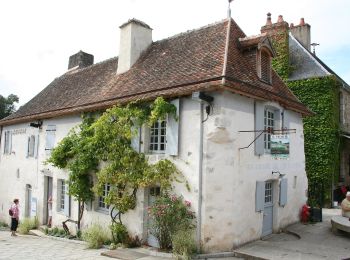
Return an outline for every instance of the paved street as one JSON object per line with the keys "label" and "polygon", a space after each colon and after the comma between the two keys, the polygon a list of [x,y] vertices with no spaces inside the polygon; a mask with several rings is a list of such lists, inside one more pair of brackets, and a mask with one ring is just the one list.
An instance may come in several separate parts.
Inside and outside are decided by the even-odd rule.
{"label": "paved street", "polygon": [[85,249],[84,245],[74,243],[70,242],[66,242],[32,236],[24,236],[20,235],[16,237],[11,237],[9,232],[0,231],[0,259],[3,260],[7,259],[30,260],[52,259],[59,260],[73,259],[96,260],[102,259],[106,260],[111,259],[100,255],[101,251],[106,251],[105,249],[93,250]]}
{"label": "paved street", "polygon": [[350,259],[350,237],[343,234],[333,234],[331,231],[331,225],[330,220],[332,215],[340,215],[341,211],[338,209],[323,209],[323,222],[314,224],[304,225],[300,223],[295,224],[288,227],[287,230],[299,235],[300,238],[297,237],[288,233],[274,234],[263,240],[258,240],[248,244],[236,250],[236,253],[243,257],[244,255],[252,257],[250,259],[272,259],[297,260],[314,260],[323,259],[327,260],[340,259]]}

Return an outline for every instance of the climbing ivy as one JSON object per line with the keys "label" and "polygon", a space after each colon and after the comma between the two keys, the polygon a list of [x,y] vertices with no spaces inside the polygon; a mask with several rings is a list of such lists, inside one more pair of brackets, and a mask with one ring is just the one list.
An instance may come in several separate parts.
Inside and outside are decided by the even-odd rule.
{"label": "climbing ivy", "polygon": [[276,55],[272,60],[272,66],[274,69],[283,80],[287,80],[289,76],[291,68],[289,62],[289,42],[288,35],[287,31],[283,31],[276,33],[272,38],[272,44],[274,49],[276,53]]}
{"label": "climbing ivy", "polygon": [[[110,184],[111,188],[105,199],[106,204],[115,206],[121,215],[136,206],[136,193],[139,188],[157,184],[161,185],[163,191],[171,190],[171,182],[178,181],[179,173],[174,164],[168,159],[161,160],[154,164],[149,163],[145,154],[135,151],[131,146],[131,141],[137,134],[137,130],[143,125],[152,125],[157,119],[165,119],[168,115],[176,117],[176,107],[160,97],[150,104],[136,102],[123,106],[115,106],[109,109],[96,119],[92,116],[85,116],[81,125],[62,140],[53,151],[48,161],[57,167],[67,169],[69,173],[69,193],[79,200],[84,202],[92,198],[93,191],[100,196],[106,183]],[[96,173],[97,181],[92,189],[90,178],[91,173]]]}
{"label": "climbing ivy", "polygon": [[295,95],[317,115],[303,118],[304,128],[304,136],[306,163],[306,169],[309,185],[309,203],[317,205],[323,188],[325,199],[329,203],[331,196],[331,187],[332,181],[336,182],[338,177],[339,167],[339,148],[340,144],[339,129],[339,86],[334,76],[329,76],[325,77],[308,79],[288,82],[288,85]]}

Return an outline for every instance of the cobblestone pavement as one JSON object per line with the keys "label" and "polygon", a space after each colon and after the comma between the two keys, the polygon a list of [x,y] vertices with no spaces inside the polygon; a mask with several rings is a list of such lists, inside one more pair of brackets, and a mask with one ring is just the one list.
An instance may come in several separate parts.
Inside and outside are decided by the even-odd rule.
{"label": "cobblestone pavement", "polygon": [[87,249],[85,245],[74,243],[68,240],[67,242],[27,235],[19,235],[16,237],[11,237],[10,232],[0,231],[0,259],[3,260],[7,259],[26,260],[39,260],[46,259],[63,260],[70,259],[99,260],[101,259],[108,260],[108,257],[100,256],[101,252],[106,251],[106,249],[101,249],[97,250]]}

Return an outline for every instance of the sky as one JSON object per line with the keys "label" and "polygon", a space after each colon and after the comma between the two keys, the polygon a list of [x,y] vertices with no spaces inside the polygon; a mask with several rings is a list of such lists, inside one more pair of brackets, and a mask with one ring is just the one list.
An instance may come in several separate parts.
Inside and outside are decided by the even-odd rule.
{"label": "sky", "polygon": [[[69,57],[81,50],[93,55],[96,63],[112,57],[118,56],[119,46],[119,26],[131,18],[142,20],[153,28],[153,41],[159,40],[189,30],[198,28],[227,18],[228,0],[98,0],[0,0],[0,95],[17,94],[20,99],[19,105],[23,105],[36,95],[52,81],[67,71]],[[247,35],[256,35],[260,33],[260,27],[266,23],[266,13],[272,12],[272,22],[276,22],[278,15],[283,15],[285,21],[297,25],[301,17],[305,17],[305,22],[311,24],[311,41],[321,44],[316,48],[316,54],[332,69],[347,82],[350,83],[350,35],[349,31],[350,21],[350,0],[235,0],[231,3],[232,17]]]}

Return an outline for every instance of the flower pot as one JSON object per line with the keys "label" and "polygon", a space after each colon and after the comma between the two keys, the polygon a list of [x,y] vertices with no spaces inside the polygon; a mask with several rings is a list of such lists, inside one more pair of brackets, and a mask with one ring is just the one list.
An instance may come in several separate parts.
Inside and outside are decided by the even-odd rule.
{"label": "flower pot", "polygon": [[310,210],[310,221],[313,222],[322,222],[322,208],[315,208],[311,207]]}

